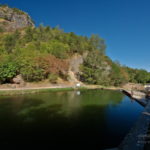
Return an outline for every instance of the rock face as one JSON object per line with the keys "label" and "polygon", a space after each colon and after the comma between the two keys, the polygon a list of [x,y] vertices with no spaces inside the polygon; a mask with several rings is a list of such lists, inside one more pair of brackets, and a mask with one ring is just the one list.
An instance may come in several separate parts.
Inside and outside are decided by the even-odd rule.
{"label": "rock face", "polygon": [[83,64],[83,60],[84,62],[83,57],[84,56],[78,55],[77,54],[75,55],[70,59],[69,64],[70,68],[68,69],[70,70],[76,74],[81,70],[79,68],[81,64]]}
{"label": "rock face", "polygon": [[74,83],[81,83],[78,78],[78,75],[80,71],[80,65],[83,64],[84,60],[84,58],[88,55],[86,54],[86,53],[82,55],[84,56],[77,54],[75,54],[71,59],[70,57],[69,64],[69,72],[68,70],[69,80],[68,78],[69,82]]}
{"label": "rock face", "polygon": [[0,6],[0,28],[1,32],[4,31],[15,31],[15,30],[24,28],[30,26],[34,26],[34,24],[32,20],[28,14],[16,8],[10,8],[7,6]]}

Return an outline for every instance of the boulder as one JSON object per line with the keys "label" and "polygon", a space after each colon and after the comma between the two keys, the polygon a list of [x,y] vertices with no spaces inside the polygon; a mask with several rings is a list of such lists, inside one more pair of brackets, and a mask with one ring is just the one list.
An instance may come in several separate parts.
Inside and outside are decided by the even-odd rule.
{"label": "boulder", "polygon": [[12,79],[12,83],[17,84],[24,85],[25,83],[21,75],[18,75]]}

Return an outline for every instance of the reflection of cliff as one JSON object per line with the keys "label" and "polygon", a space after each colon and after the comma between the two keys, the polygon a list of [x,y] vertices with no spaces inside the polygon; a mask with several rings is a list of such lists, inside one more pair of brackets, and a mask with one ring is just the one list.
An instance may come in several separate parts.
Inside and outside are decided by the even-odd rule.
{"label": "reflection of cliff", "polygon": [[79,96],[79,91],[71,91],[73,92],[68,92],[67,95],[66,99],[67,101],[67,105],[63,105],[63,108],[62,108],[66,116],[74,115],[78,115],[76,114],[80,113],[81,106],[81,102],[82,100],[80,94]]}

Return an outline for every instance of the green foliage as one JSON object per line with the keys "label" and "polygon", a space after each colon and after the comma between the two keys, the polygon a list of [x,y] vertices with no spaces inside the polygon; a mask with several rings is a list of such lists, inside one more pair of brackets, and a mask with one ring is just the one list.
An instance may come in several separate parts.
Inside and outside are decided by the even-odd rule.
{"label": "green foliage", "polygon": [[6,60],[8,61],[4,61],[0,63],[0,83],[12,82],[11,81],[11,79],[16,76],[19,68],[17,64],[14,62],[10,60]]}
{"label": "green foliage", "polygon": [[138,83],[143,83],[141,84],[149,83],[150,81],[150,73],[145,70],[141,69],[135,69],[127,67],[124,67],[124,68],[129,75],[129,82]]}
{"label": "green foliage", "polygon": [[112,63],[111,67],[112,67],[110,75],[111,81],[111,85],[118,86],[126,82],[125,78],[122,73],[121,71],[121,67],[117,64],[116,63]]}
{"label": "green foliage", "polygon": [[37,65],[33,62],[29,61],[31,62],[27,62],[27,61],[23,64],[21,65],[23,65],[21,69],[20,70],[20,74],[22,75],[25,80],[30,82],[33,81],[42,81],[40,80],[44,79],[44,70]]}
{"label": "green foliage", "polygon": [[108,65],[106,64],[104,60],[104,56],[98,51],[93,51],[91,52],[90,52],[84,61],[84,63],[81,67],[82,74],[81,72],[80,77],[80,79],[84,82],[91,84],[95,84],[108,85],[109,83],[109,77],[108,79],[109,70],[107,70]]}
{"label": "green foliage", "polygon": [[97,49],[98,50],[103,54],[105,54],[106,44],[105,46],[105,41],[102,39],[97,35],[93,35],[95,34],[91,35],[90,40],[91,47],[93,50]]}
{"label": "green foliage", "polygon": [[49,74],[48,78],[51,83],[56,83],[57,79],[58,79],[58,75],[54,74]]}
{"label": "green foliage", "polygon": [[43,70],[39,68],[38,67],[33,65],[28,65],[30,66],[27,66],[23,68],[21,68],[20,72],[25,80],[30,82],[33,81],[40,81],[44,79],[43,72]]}
{"label": "green foliage", "polygon": [[59,58],[67,58],[67,54],[69,51],[69,46],[66,44],[64,44],[58,41],[51,41],[49,44],[48,52],[55,56]]}
{"label": "green foliage", "polygon": [[[84,62],[81,66],[81,73],[78,75],[80,80],[86,83],[93,84],[109,85],[113,85],[118,86],[128,82],[142,83],[146,83],[150,82],[150,73],[144,70],[133,69],[128,67],[124,67],[119,64],[112,61],[109,57],[105,56],[105,50],[106,48],[105,41],[97,35],[91,35],[91,37],[79,36],[72,32],[66,33],[58,27],[52,28],[41,25],[36,28],[29,27],[22,31],[18,31],[11,33],[1,33],[0,38],[0,82],[3,83],[10,82],[11,79],[18,74],[21,74],[26,81],[40,81],[44,79],[49,79],[49,81],[55,83],[58,77],[65,79],[67,79],[68,64],[66,60],[76,53],[81,54],[79,55],[87,54],[87,56],[84,60]],[[18,13],[23,13],[19,10],[14,8],[14,11]],[[0,28],[0,33],[4,30]]]}
{"label": "green foliage", "polygon": [[[73,32],[69,33],[64,33],[63,31],[56,27],[56,28],[45,27],[42,25],[40,25],[39,28],[34,28],[34,29],[30,27],[27,28],[23,39],[24,43],[33,42],[33,41],[46,42],[46,44],[52,44],[53,48],[54,46],[54,50],[58,51],[58,48],[60,49],[59,51],[61,51],[60,46],[61,48],[61,43],[63,48],[64,46],[66,50],[67,48],[67,52],[70,54],[77,53],[83,54],[85,51],[98,50],[102,53],[104,54],[105,52],[105,44],[104,40],[97,36],[98,35],[93,35],[89,38],[75,35]],[[64,49],[64,47],[63,49],[62,47],[62,52]],[[60,55],[63,55],[63,51],[62,54]]]}
{"label": "green foliage", "polygon": [[14,50],[17,42],[17,41],[20,37],[20,34],[17,30],[15,33],[11,34],[5,35],[3,39],[3,44],[4,48],[7,53],[12,53],[13,52],[13,48]]}

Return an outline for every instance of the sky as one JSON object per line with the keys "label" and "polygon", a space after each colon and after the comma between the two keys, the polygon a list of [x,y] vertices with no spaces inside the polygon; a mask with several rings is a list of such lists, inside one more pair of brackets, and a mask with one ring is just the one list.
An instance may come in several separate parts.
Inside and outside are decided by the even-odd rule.
{"label": "sky", "polygon": [[0,0],[0,3],[9,5],[12,7],[16,7],[22,10],[27,12],[32,17],[38,27],[39,24],[48,25],[52,27],[59,25],[60,28],[64,29],[65,32],[74,32],[79,35],[89,36],[92,34],[97,34],[105,40],[107,45],[106,53],[112,60],[119,61],[123,65],[135,68],[141,68],[150,71],[150,65],[149,61],[150,53],[150,0]]}

